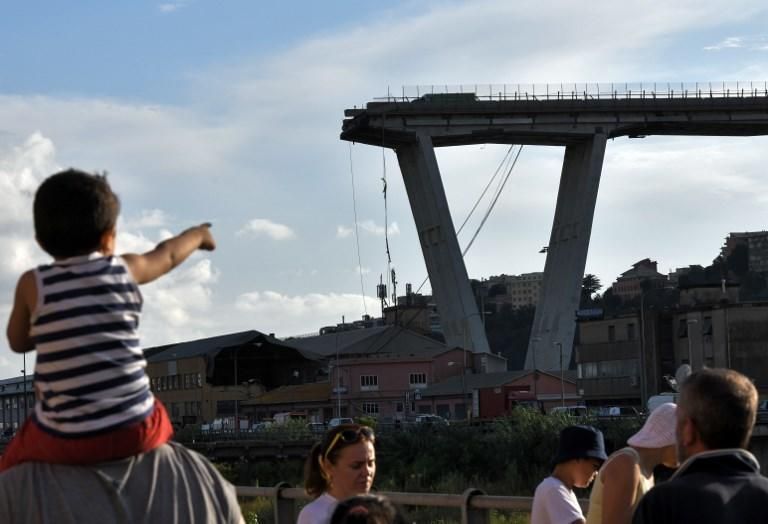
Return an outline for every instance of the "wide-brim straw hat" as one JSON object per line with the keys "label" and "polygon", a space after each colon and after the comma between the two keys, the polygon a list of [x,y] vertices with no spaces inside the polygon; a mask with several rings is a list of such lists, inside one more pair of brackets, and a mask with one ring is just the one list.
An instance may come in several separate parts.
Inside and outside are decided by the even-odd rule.
{"label": "wide-brim straw hat", "polygon": [[652,411],[642,428],[627,440],[628,444],[632,446],[646,448],[660,448],[675,445],[676,411],[677,407],[675,403],[664,403]]}

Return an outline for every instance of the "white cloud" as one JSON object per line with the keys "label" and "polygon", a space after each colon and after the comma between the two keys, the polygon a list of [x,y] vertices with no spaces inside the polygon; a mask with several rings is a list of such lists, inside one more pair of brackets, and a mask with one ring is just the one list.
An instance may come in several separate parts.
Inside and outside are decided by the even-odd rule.
{"label": "white cloud", "polygon": [[[313,293],[292,296],[273,291],[255,291],[242,294],[236,300],[235,307],[242,313],[249,315],[258,330],[278,333],[278,336],[290,336],[317,330],[321,326],[339,323],[344,315],[347,320],[361,318],[364,311],[363,298],[357,294]],[[364,297],[365,305],[369,311],[375,311],[379,306],[378,301],[371,297]]]}
{"label": "white cloud", "polygon": [[38,246],[31,234],[26,237],[21,237],[17,235],[0,235],[0,242],[4,247],[3,254],[0,258],[0,268],[7,276],[11,278],[20,276],[24,271],[43,263],[47,262],[49,258]]}
{"label": "white cloud", "polygon": [[295,238],[295,232],[287,225],[277,223],[267,219],[252,219],[237,232],[238,236],[249,234],[256,236],[266,236],[276,240],[286,240]]}
{"label": "white cloud", "polygon": [[352,228],[341,225],[337,225],[336,237],[339,238],[346,238],[350,236],[354,233],[354,229]]}
{"label": "white cloud", "polygon": [[174,2],[162,3],[158,5],[158,9],[161,13],[166,14],[171,13],[186,7],[187,2],[183,1],[178,1]]}
{"label": "white cloud", "polygon": [[54,161],[55,151],[52,141],[38,132],[34,132],[21,145],[12,147],[10,151],[0,155],[0,195],[2,195],[2,204],[0,208],[0,226],[11,224],[30,223],[32,215],[32,203],[35,191],[44,178],[56,171],[58,167]]}
{"label": "white cloud", "polygon": [[705,46],[703,50],[714,51],[718,51],[726,49],[744,49],[761,51],[768,50],[768,36],[763,35],[753,36],[737,36],[727,37],[718,43],[713,45]]}
{"label": "white cloud", "polygon": [[[361,232],[373,236],[383,237],[385,233],[384,227],[378,224],[373,220],[365,220],[358,223],[358,227]],[[354,234],[354,227],[349,227],[341,225],[337,225],[336,238],[346,238]],[[400,229],[397,222],[392,222],[387,229],[387,233],[391,236],[400,234]]]}
{"label": "white cloud", "polygon": [[188,260],[185,264],[150,284],[141,287],[144,298],[144,313],[140,333],[144,346],[155,345],[192,339],[210,331],[217,324],[211,314],[213,290],[220,275],[208,258],[197,260]]}
{"label": "white cloud", "polygon": [[134,217],[130,217],[121,221],[120,227],[128,229],[157,228],[167,225],[169,218],[166,212],[159,209],[153,209],[149,210],[145,209],[140,212],[139,216]]}

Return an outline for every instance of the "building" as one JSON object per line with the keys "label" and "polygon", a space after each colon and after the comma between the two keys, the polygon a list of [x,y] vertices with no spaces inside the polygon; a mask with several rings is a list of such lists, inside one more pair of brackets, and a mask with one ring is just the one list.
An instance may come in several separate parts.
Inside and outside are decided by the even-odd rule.
{"label": "building", "polygon": [[321,358],[309,352],[303,351],[263,333],[252,330],[146,349],[147,369],[153,392],[165,405],[173,422],[179,424],[208,422],[218,418],[233,418],[239,414],[239,403],[281,386],[328,380]]}
{"label": "building", "polygon": [[613,284],[611,288],[614,295],[626,300],[640,297],[643,291],[643,286],[648,286],[648,289],[662,289],[667,283],[667,277],[657,271],[657,262],[647,258],[634,263],[631,269],[621,274]]}
{"label": "building", "polygon": [[27,375],[26,377],[22,376],[0,380],[0,435],[9,435],[19,429],[28,415],[32,413],[35,403],[33,379],[33,375]]}
{"label": "building", "polygon": [[471,374],[451,377],[422,390],[419,398],[415,403],[415,409],[420,413],[433,413],[448,419],[455,418],[454,414],[461,411],[465,404],[471,407],[470,415],[474,418],[488,419],[508,415],[516,406],[526,406],[547,411],[556,406],[580,404],[581,398],[577,392],[577,386],[572,372],[565,372],[562,376],[542,371],[522,370]]}
{"label": "building", "polygon": [[543,272],[534,272],[517,275],[506,275],[492,276],[477,283],[477,291],[488,310],[497,311],[505,305],[518,308],[538,305],[543,278]]}
{"label": "building", "polygon": [[653,307],[602,318],[582,319],[578,321],[579,342],[576,349],[579,391],[588,405],[615,404],[644,405],[649,396],[670,390],[670,381],[682,364],[688,364],[695,370],[704,367],[726,367],[735,369],[751,377],[760,391],[768,393],[768,302],[734,303],[723,297],[721,287],[714,291],[705,285],[700,289],[689,289],[676,307],[659,310]]}
{"label": "building", "polygon": [[748,269],[753,272],[764,273],[768,272],[768,231],[759,231],[757,232],[733,232],[725,239],[725,243],[721,250],[722,258],[727,258],[734,253],[737,247],[744,246],[747,248],[748,260]]}
{"label": "building", "polygon": [[641,319],[639,313],[629,313],[605,318],[580,318],[577,324],[578,342],[576,346],[577,378],[578,389],[587,404],[626,404],[641,405],[641,370],[644,366],[641,362]]}
{"label": "building", "polygon": [[[333,408],[333,416],[373,416],[385,421],[407,420],[416,413],[415,403],[423,389],[446,378],[459,375],[467,371],[491,371],[506,370],[506,359],[492,354],[474,354],[459,348],[449,348],[440,340],[397,325],[360,331],[289,340],[285,342],[325,357],[328,364],[332,394],[330,404]],[[465,418],[467,406],[455,406],[453,418]],[[312,416],[321,414],[315,411]]]}

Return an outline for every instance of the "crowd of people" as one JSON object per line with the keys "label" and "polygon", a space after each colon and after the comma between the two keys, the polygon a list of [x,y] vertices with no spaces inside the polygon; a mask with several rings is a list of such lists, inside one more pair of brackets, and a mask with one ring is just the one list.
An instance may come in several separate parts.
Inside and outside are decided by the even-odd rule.
{"label": "crowd of people", "polygon": [[[166,410],[150,389],[137,331],[143,301],[138,286],[165,275],[197,250],[214,250],[216,245],[208,223],[193,227],[141,254],[115,254],[116,226],[120,203],[104,177],[70,169],[48,177],[36,192],[33,212],[36,241],[54,260],[25,272],[19,279],[7,329],[9,344],[13,352],[37,351],[34,386],[38,401],[33,412],[0,458],[0,516],[3,522],[67,523],[90,522],[242,522],[234,489],[207,460],[170,441],[173,431]],[[760,474],[758,461],[747,450],[757,410],[757,391],[747,376],[727,369],[702,369],[689,376],[682,385],[678,404],[660,405],[625,446],[607,457],[602,432],[588,425],[563,428],[551,473],[534,491],[531,524],[677,524],[689,522],[719,524],[768,522],[768,480]],[[403,514],[386,498],[370,494],[376,471],[375,436],[371,427],[348,423],[331,429],[312,449],[305,466],[305,490],[314,499],[301,510],[297,524],[403,524]],[[573,488],[586,488],[594,482],[586,518]],[[654,468],[660,464],[677,470],[670,479],[654,486]]]}
{"label": "crowd of people", "polygon": [[[702,369],[689,376],[682,385],[678,404],[666,403],[651,412],[641,429],[627,440],[627,445],[607,456],[603,434],[594,427],[582,425],[568,426],[562,430],[551,474],[536,487],[532,507],[531,524],[645,524],[686,523],[719,524],[768,522],[768,479],[760,474],[758,461],[747,449],[756,417],[758,397],[753,383],[743,374],[727,369]],[[387,499],[369,494],[376,468],[373,431],[366,426],[344,425],[330,430],[313,449],[305,466],[305,489],[314,499],[300,512],[298,524],[375,523],[403,523],[403,516]],[[586,517],[573,488],[588,488],[592,487]],[[676,470],[670,479],[656,484],[653,471],[660,465]]]}

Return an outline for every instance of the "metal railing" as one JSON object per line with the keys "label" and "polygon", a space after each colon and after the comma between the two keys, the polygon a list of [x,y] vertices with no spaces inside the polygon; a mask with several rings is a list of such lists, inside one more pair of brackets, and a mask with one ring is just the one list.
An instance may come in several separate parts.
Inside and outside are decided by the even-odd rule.
{"label": "metal railing", "polygon": [[402,86],[400,93],[388,91],[387,96],[374,98],[375,101],[392,102],[410,102],[428,95],[441,95],[472,94],[478,101],[536,101],[559,100],[598,100],[627,99],[746,98],[768,97],[768,81],[737,81],[733,82],[665,82],[605,83],[513,84],[471,84]]}
{"label": "metal railing", "polygon": [[[377,494],[385,496],[396,505],[441,508],[452,508],[461,511],[461,524],[487,524],[490,520],[491,509],[512,512],[531,512],[533,498],[514,496],[498,496],[486,495],[481,489],[469,488],[461,494],[394,492],[377,492]],[[278,524],[295,523],[298,514],[296,502],[310,499],[303,489],[292,487],[287,483],[281,483],[274,487],[254,487],[240,486],[236,487],[238,497],[243,498],[260,497],[270,499],[274,513],[274,522]],[[588,500],[579,500],[584,512],[588,507]]]}

